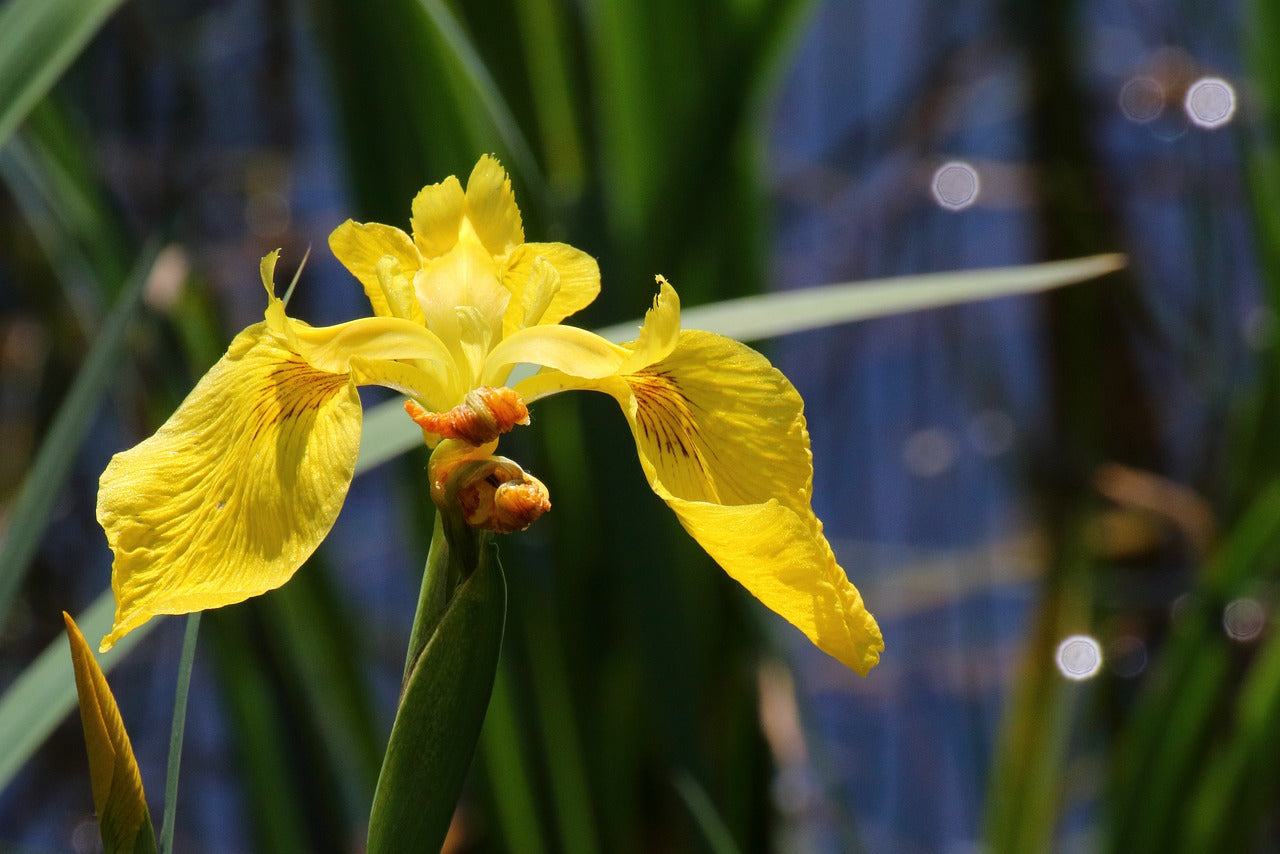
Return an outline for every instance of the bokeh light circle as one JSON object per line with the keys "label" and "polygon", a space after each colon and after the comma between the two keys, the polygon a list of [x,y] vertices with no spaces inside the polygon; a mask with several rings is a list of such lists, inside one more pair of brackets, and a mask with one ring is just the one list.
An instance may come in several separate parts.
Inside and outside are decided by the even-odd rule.
{"label": "bokeh light circle", "polygon": [[939,167],[932,176],[931,190],[936,202],[945,209],[955,211],[964,209],[972,205],[978,198],[980,187],[978,172],[970,164],[960,161],[950,161]]}
{"label": "bokeh light circle", "polygon": [[1062,675],[1068,679],[1078,681],[1091,678],[1098,673],[1102,665],[1102,654],[1101,647],[1097,640],[1087,635],[1073,635],[1066,638],[1058,645],[1055,655],[1055,661]]}
{"label": "bokeh light circle", "polygon": [[1266,622],[1266,610],[1260,602],[1253,598],[1242,597],[1231,601],[1225,607],[1223,613],[1223,627],[1228,636],[1237,641],[1246,642],[1253,641],[1261,634]]}
{"label": "bokeh light circle", "polygon": [[1151,122],[1160,116],[1164,109],[1165,95],[1163,88],[1158,81],[1150,77],[1140,76],[1129,79],[1121,88],[1118,99],[1120,109],[1127,119],[1136,123],[1143,124]]}
{"label": "bokeh light circle", "polygon": [[1193,123],[1202,128],[1211,129],[1221,127],[1230,121],[1234,114],[1236,105],[1235,89],[1224,78],[1206,77],[1195,81],[1188,87],[1184,103],[1184,107],[1188,117]]}

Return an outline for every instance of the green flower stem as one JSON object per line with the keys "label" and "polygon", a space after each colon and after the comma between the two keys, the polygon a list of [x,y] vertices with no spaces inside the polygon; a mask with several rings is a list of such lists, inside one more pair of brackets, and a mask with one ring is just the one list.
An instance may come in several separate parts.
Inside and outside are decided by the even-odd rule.
{"label": "green flower stem", "polygon": [[489,540],[489,533],[469,528],[459,519],[437,509],[431,543],[420,590],[420,595],[407,651],[403,680],[405,685],[415,664],[438,625],[458,586],[477,567],[480,552]]}
{"label": "green flower stem", "polygon": [[467,541],[460,543],[447,535],[452,526],[438,518],[424,576],[420,605],[411,636],[401,699],[376,788],[369,825],[368,852],[436,851],[443,843],[470,764],[493,689],[506,615],[506,584],[488,535],[462,526]]}
{"label": "green flower stem", "polygon": [[197,611],[188,615],[179,667],[168,759],[163,820],[159,850],[161,854],[172,854],[175,815],[180,763],[185,727],[187,703],[201,613]]}

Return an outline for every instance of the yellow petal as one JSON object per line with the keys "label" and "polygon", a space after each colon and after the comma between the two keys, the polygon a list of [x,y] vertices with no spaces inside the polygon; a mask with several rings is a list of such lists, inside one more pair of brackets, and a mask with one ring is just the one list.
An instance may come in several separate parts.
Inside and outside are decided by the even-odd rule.
{"label": "yellow petal", "polygon": [[579,311],[593,302],[600,290],[600,275],[597,262],[589,255],[571,246],[560,243],[530,243],[517,246],[503,264],[501,274],[502,284],[513,294],[504,321],[505,334],[510,334],[517,329],[531,324],[525,322],[521,308],[523,294],[530,281],[534,261],[541,257],[555,269],[559,277],[558,290],[536,322],[546,324],[557,323]]}
{"label": "yellow petal", "polygon": [[678,345],[666,358],[621,379],[642,455],[653,466],[655,475],[676,498],[722,504],[758,504],[774,499],[796,512],[809,512],[812,466],[802,400],[789,381],[760,354],[736,341],[706,332],[683,331]]}
{"label": "yellow petal", "polygon": [[667,357],[676,347],[680,333],[680,301],[674,288],[661,276],[656,278],[660,289],[652,307],[648,310],[637,340],[628,346],[633,352],[620,368],[621,372],[630,373],[651,365]]}
{"label": "yellow petal", "polygon": [[98,818],[104,849],[110,851],[154,850],[154,837],[142,782],[131,744],[113,695],[97,661],[73,619],[63,612],[70,649],[89,763],[94,806]]}
{"label": "yellow petal", "polygon": [[628,351],[589,331],[574,327],[555,325],[546,325],[521,329],[503,340],[488,353],[481,376],[480,385],[500,385],[504,383],[507,371],[512,365],[523,363],[550,367],[574,377],[596,379],[616,374]]}
{"label": "yellow petal", "polygon": [[387,310],[384,314],[411,321],[419,325],[425,325],[423,310],[419,302],[411,279],[405,275],[399,260],[387,254],[377,264],[376,273],[381,293]]}
{"label": "yellow petal", "polygon": [[[536,325],[540,322],[560,290],[561,278],[556,268],[541,257],[536,257],[531,267],[527,283],[518,297],[520,318],[518,324],[504,324],[504,335],[510,335],[519,329]],[[513,291],[507,314],[508,318],[512,317],[516,296]]]}
{"label": "yellow petal", "polygon": [[317,547],[335,520],[353,476],[360,436],[361,408],[354,384],[348,375],[315,370],[260,323],[243,331],[167,422],[151,438],[113,458],[101,478],[96,513],[115,555],[112,584],[116,602],[115,624],[100,648],[109,649],[119,638],[154,615],[188,613],[238,602],[284,584]]}
{"label": "yellow petal", "polygon": [[[884,645],[878,626],[837,561],[824,537],[813,529],[812,521],[774,501],[752,505],[730,506],[664,497],[688,532],[726,572],[767,606],[804,632],[816,646],[863,676],[877,663]],[[655,492],[662,496],[660,484],[654,483]]]}
{"label": "yellow petal", "polygon": [[358,223],[348,220],[330,233],[329,244],[332,252],[362,284],[376,315],[389,316],[393,314],[383,293],[377,270],[379,263],[384,256],[391,256],[399,262],[401,272],[411,279],[413,274],[421,265],[421,258],[412,240],[399,229],[378,223]]}
{"label": "yellow petal", "polygon": [[496,159],[487,154],[480,158],[468,179],[466,191],[466,215],[482,244],[493,256],[504,256],[524,241],[520,211],[515,202],[508,175]]}
{"label": "yellow petal", "polygon": [[433,412],[446,409],[465,393],[456,383],[450,383],[448,376],[440,372],[428,371],[402,362],[354,357],[350,359],[351,376],[356,385],[378,385],[395,390],[418,401]]}
{"label": "yellow petal", "polygon": [[292,351],[302,357],[312,368],[329,373],[344,374],[348,372],[350,360],[356,357],[381,360],[410,359],[431,361],[448,370],[453,364],[453,355],[434,333],[417,323],[393,317],[363,318],[329,327],[313,327],[289,317],[280,335]]}
{"label": "yellow petal", "polygon": [[424,187],[413,200],[411,222],[414,241],[424,258],[433,258],[444,254],[457,243],[461,223],[465,210],[465,197],[461,185],[455,176],[450,176],[442,182]]}
{"label": "yellow petal", "polygon": [[[726,572],[768,606],[802,630],[819,647],[862,674],[875,664],[883,645],[875,622],[833,555],[810,504],[812,466],[802,400],[789,381],[760,354],[732,340],[706,332],[683,331],[670,355],[637,372],[596,381],[594,387],[614,395],[630,423],[643,467],[653,489],[677,514],[681,522]],[[553,384],[567,382],[552,375],[529,385],[533,392],[547,392]]]}

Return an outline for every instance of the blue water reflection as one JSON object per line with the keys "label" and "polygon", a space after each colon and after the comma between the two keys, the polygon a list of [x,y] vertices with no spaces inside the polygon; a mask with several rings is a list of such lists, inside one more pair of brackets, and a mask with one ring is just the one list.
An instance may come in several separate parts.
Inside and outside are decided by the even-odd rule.
{"label": "blue water reflection", "polygon": [[[802,644],[792,644],[824,803],[807,814],[816,851],[845,851],[858,840],[870,851],[962,851],[979,841],[996,733],[1035,606],[1044,562],[1028,507],[1030,455],[1043,451],[1048,406],[1041,307],[1034,298],[1018,298],[881,320],[790,338],[776,348],[777,359],[806,397],[816,465],[815,504],[840,557],[882,622],[887,648],[882,664],[864,681],[843,672]],[[785,289],[853,279],[1042,261],[1028,150],[1025,64],[1006,39],[1001,4],[867,3],[833,0],[823,3],[784,88],[772,137],[772,171],[779,215],[774,284]],[[1223,127],[1236,116],[1236,4],[1215,8],[1210,21],[1184,17],[1156,3],[1081,4],[1081,42],[1090,119],[1087,135],[1102,169],[1101,206],[1119,216],[1123,246],[1142,289],[1129,330],[1148,394],[1157,407],[1164,474],[1192,479],[1216,458],[1211,436],[1248,354],[1240,330],[1267,325],[1248,319],[1258,299],[1236,151]],[[1112,653],[1079,638],[1060,658],[1067,667],[1134,677],[1146,666],[1147,652],[1140,638],[1120,636]],[[981,177],[977,199],[957,210],[929,183],[942,163],[968,163]],[[1094,817],[1098,782],[1085,779],[1065,806],[1061,840],[1067,849],[1082,842]],[[1248,632],[1258,615],[1239,604],[1229,625]]]}

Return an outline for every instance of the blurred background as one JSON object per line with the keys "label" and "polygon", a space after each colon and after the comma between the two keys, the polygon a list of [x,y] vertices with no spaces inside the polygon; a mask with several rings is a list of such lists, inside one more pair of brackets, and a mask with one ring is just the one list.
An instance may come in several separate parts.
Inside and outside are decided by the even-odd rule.
{"label": "blurred background", "polygon": [[[405,226],[415,191],[494,152],[511,172],[530,238],[570,242],[600,259],[603,294],[576,322],[594,327],[641,315],[662,272],[690,306],[765,290],[1124,251],[1127,272],[1054,293],[917,313],[759,343],[805,395],[816,468],[814,505],[841,560],[885,630],[883,663],[862,680],[814,649],[714,568],[647,489],[614,402],[585,395],[551,398],[504,448],[550,485],[556,512],[502,545],[511,605],[498,682],[450,846],[455,851],[1248,851],[1280,847],[1280,635],[1273,630],[1280,555],[1280,454],[1272,445],[1280,395],[1275,306],[1280,297],[1279,12],[1269,3],[778,0],[243,0],[88,2],[9,0],[0,7],[0,647],[0,691],[10,690],[46,646],[65,654],[59,610],[81,613],[109,586],[110,556],[93,516],[96,482],[110,455],[150,435],[241,328],[262,316],[257,259],[282,246],[281,282],[312,248],[290,311],[318,325],[365,314],[362,291],[327,252],[327,233],[347,217]],[[390,721],[432,520],[421,450],[359,475],[331,538],[287,587],[205,617],[198,649],[178,806],[177,851],[358,851]],[[53,732],[0,765],[0,846],[28,852],[98,850],[79,720],[53,704],[23,711]],[[161,620],[110,672],[158,818],[182,620]],[[118,329],[114,351],[94,345]]]}

